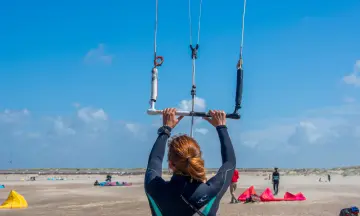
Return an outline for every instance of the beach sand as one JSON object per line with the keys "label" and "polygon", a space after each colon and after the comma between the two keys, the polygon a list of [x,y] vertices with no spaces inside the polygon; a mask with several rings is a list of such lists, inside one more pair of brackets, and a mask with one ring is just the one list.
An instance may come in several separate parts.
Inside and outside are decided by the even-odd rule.
{"label": "beach sand", "polygon": [[[103,181],[105,176],[94,176],[82,175],[64,176],[68,180],[60,181],[50,181],[46,179],[50,176],[37,176],[36,181],[23,181],[30,176],[12,175],[0,175],[0,184],[4,184],[6,188],[0,190],[0,202],[4,201],[12,189],[23,195],[30,206],[26,209],[14,210],[0,210],[0,215],[17,216],[70,216],[74,215],[79,216],[111,216],[115,215],[126,216],[140,216],[151,215],[143,187],[143,176],[113,176],[113,181],[124,181],[131,182],[135,185],[128,187],[94,187],[93,184],[96,179]],[[280,192],[278,196],[282,197],[286,191],[293,193],[302,192],[308,200],[299,202],[280,202],[245,204],[229,204],[230,198],[229,192],[227,192],[221,201],[220,208],[217,215],[232,216],[305,216],[336,216],[342,208],[349,207],[353,205],[360,206],[360,176],[350,176],[344,177],[340,175],[332,176],[332,182],[318,182],[320,176],[313,175],[309,176],[281,176]],[[266,187],[272,187],[270,180],[265,180],[266,176],[261,176],[253,174],[241,174],[236,193],[238,197],[249,186],[254,185],[258,194],[261,194]]]}

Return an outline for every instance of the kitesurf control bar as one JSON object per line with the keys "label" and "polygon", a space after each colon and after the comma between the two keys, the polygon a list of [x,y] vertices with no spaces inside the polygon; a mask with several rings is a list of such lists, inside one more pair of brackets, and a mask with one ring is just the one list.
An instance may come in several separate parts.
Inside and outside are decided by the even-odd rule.
{"label": "kitesurf control bar", "polygon": [[[156,102],[157,98],[158,86],[158,70],[155,66],[152,70],[151,94],[150,104],[150,108],[146,112],[150,115],[161,115],[163,111],[164,110],[157,110],[155,107]],[[226,114],[226,118],[235,119],[240,119],[240,113],[239,115],[238,111],[240,108],[241,103],[242,85],[242,69],[238,69],[237,74],[237,78],[236,97],[236,101],[235,112]],[[176,111],[176,115],[181,116],[186,116],[207,117],[211,117],[209,113],[205,112],[201,112],[181,111]]]}
{"label": "kitesurf control bar", "polygon": [[[200,112],[182,111],[176,111],[176,115],[179,116],[188,116],[205,117],[211,117],[209,113],[204,112]],[[148,108],[147,113],[150,115],[158,115],[162,114],[163,110],[149,109]],[[226,116],[226,118],[235,119],[240,119],[240,114],[236,113],[227,113]]]}
{"label": "kitesurf control bar", "polygon": [[[157,55],[156,49],[158,20],[158,0],[156,0],[155,26],[154,37],[154,66],[152,70],[151,94],[150,103],[150,108],[146,111],[150,115],[159,115],[163,113],[163,110],[156,110],[155,105],[157,100],[158,86],[158,70],[157,68],[161,66],[164,60],[163,57]],[[240,115],[238,112],[241,107],[243,86],[243,60],[242,55],[244,39],[245,9],[246,11],[246,0],[244,0],[244,7],[242,19],[242,28],[240,48],[240,53],[239,60],[237,66],[236,92],[235,101],[235,108],[233,113],[226,114],[226,118],[236,119],[240,119]],[[192,111],[177,111],[176,115],[180,116],[205,117],[210,117],[209,113],[203,112],[198,112],[194,111],[195,97],[196,93],[195,92],[196,88],[195,81],[195,61],[199,42],[200,32],[200,26],[201,10],[202,0],[200,2],[199,24],[198,31],[198,39],[195,49],[192,45],[191,21],[190,4],[189,5],[190,36],[190,47],[192,51],[192,60],[193,64],[192,77],[193,75],[192,84],[192,88],[191,92],[192,98]],[[192,124],[193,127],[193,121]],[[192,135],[192,129],[191,132]]]}

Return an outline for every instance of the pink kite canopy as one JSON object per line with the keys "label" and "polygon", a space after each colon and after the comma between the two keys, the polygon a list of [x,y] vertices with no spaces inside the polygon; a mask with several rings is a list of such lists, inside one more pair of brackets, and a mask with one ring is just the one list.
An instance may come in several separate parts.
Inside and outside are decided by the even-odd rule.
{"label": "pink kite canopy", "polygon": [[[286,192],[284,196],[284,198],[276,198],[274,197],[270,188],[266,188],[264,192],[260,195],[260,200],[263,202],[282,201],[302,201],[306,200],[306,198],[301,192],[296,194],[295,195],[289,192]],[[251,186],[241,194],[238,198],[239,201],[246,201],[246,199],[251,197],[251,195],[257,195],[255,191],[254,186]]]}

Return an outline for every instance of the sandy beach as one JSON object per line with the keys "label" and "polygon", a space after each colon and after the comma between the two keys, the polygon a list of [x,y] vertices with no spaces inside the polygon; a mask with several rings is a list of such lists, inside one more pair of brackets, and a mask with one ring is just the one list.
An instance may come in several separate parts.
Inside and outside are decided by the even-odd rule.
{"label": "sandy beach", "polygon": [[[13,189],[24,196],[30,206],[26,209],[14,210],[1,210],[0,215],[19,216],[30,216],[28,215],[47,216],[51,215],[58,216],[106,216],[118,215],[125,216],[141,216],[150,215],[147,199],[144,194],[142,175],[134,176],[113,176],[113,181],[123,181],[132,182],[134,186],[124,187],[94,187],[93,183],[96,179],[103,181],[105,176],[87,175],[76,175],[66,176],[67,180],[56,180],[58,181],[47,180],[48,176],[45,175],[36,177],[36,181],[25,181],[30,176],[20,175],[0,175],[0,184],[4,184],[6,188],[0,190],[0,202],[6,199],[9,192]],[[304,215],[319,216],[331,216],[338,215],[340,209],[354,205],[360,206],[360,176],[350,176],[344,177],[340,175],[332,175],[332,182],[319,182],[318,180],[321,176],[324,180],[326,176],[309,175],[311,176],[282,176],[279,197],[282,197],[286,191],[293,193],[302,192],[308,200],[299,202],[277,202],[267,203],[239,204],[229,204],[230,198],[229,192],[226,193],[222,200],[218,214],[228,216],[281,216],[300,216]],[[248,174],[240,174],[241,176],[238,184],[237,195],[239,195],[250,186],[254,185],[258,194],[262,193],[266,187],[272,187],[271,183],[264,175]]]}

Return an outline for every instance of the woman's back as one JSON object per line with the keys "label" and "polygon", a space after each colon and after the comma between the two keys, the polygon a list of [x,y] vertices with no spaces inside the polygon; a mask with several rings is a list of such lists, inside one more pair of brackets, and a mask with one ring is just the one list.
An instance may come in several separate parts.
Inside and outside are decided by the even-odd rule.
{"label": "woman's back", "polygon": [[177,121],[173,127],[163,127],[159,129],[159,135],[150,154],[145,179],[145,190],[151,207],[152,215],[161,216],[165,216],[170,215],[174,216],[207,215],[216,215],[219,205],[220,200],[230,184],[232,175],[234,171],[236,162],[234,151],[225,124],[215,125],[220,139],[221,147],[221,152],[223,164],[216,175],[207,181],[204,180],[205,176],[200,148],[195,141],[191,141],[186,135],[175,138],[169,144],[169,167],[175,171],[170,181],[164,181],[161,176],[162,172],[162,161],[164,156],[166,143],[172,128],[176,125]]}

